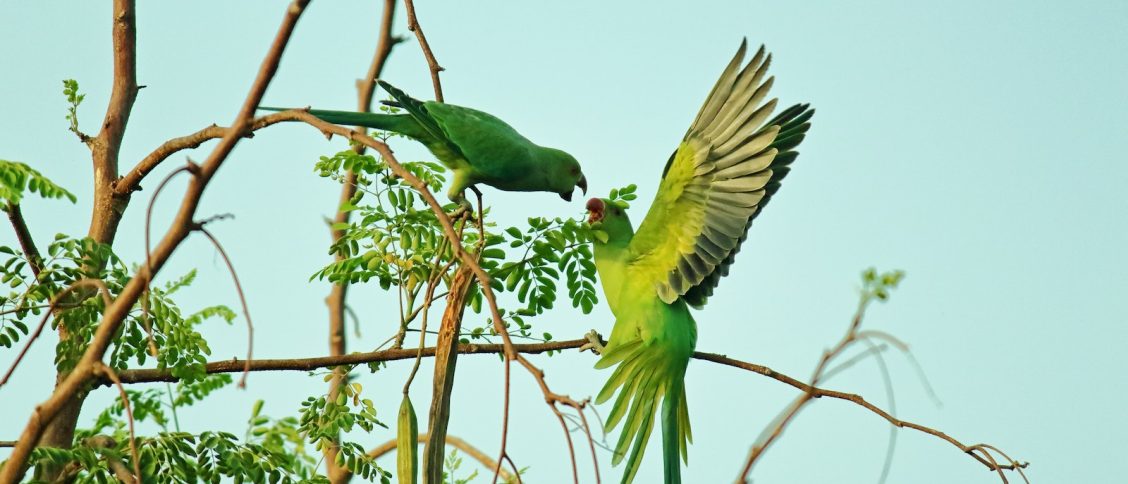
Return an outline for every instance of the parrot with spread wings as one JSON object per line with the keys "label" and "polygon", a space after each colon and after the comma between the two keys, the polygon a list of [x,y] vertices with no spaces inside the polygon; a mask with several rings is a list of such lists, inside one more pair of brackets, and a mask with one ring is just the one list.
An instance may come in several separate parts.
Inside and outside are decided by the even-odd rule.
{"label": "parrot with spread wings", "polygon": [[697,338],[697,328],[689,308],[702,308],[720,280],[728,272],[754,218],[776,192],[798,154],[794,149],[804,138],[814,111],[806,104],[793,105],[769,120],[778,100],[764,101],[775,77],[764,78],[771,59],[762,46],[746,66],[741,67],[747,48],[746,39],[715,85],[681,143],[666,164],[656,197],[637,232],[633,229],[623,201],[593,198],[586,205],[594,236],[594,258],[607,301],[616,319],[607,345],[603,347],[594,331],[588,335],[601,356],[595,368],[616,367],[596,399],[600,404],[617,395],[607,420],[607,429],[624,426],[615,448],[614,465],[626,460],[622,483],[633,481],[660,409],[665,483],[680,483],[680,460],[687,461],[687,443],[692,441],[684,378]]}
{"label": "parrot with spread wings", "polygon": [[[556,193],[568,202],[577,186],[586,195],[587,182],[579,163],[573,156],[561,150],[537,145],[520,134],[509,125],[495,116],[474,109],[433,101],[421,102],[382,80],[378,84],[393,97],[394,101],[384,103],[403,109],[407,114],[392,114],[321,110],[309,110],[311,114],[329,123],[365,127],[398,133],[421,143],[454,174],[448,197],[465,208],[469,208],[463,190],[480,183],[508,191],[533,192],[540,191]],[[289,108],[260,107],[264,111],[283,111]]]}

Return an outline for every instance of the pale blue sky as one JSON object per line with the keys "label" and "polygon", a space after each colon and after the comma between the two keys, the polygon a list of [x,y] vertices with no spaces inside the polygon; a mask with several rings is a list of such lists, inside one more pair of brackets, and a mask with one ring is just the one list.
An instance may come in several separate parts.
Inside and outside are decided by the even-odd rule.
{"label": "pale blue sky", "polygon": [[[780,103],[812,102],[818,111],[793,173],[758,222],[731,273],[698,317],[701,350],[723,353],[805,378],[823,349],[838,340],[856,303],[858,272],[867,266],[908,271],[892,302],[874,307],[865,324],[908,341],[944,404],[933,405],[903,358],[888,354],[900,417],[943,430],[967,443],[987,442],[1029,462],[1033,482],[1113,482],[1126,447],[1124,348],[1128,340],[1128,199],[1122,192],[1127,183],[1128,4],[1121,2],[880,2],[513,2],[422,2],[418,13],[442,66],[446,101],[493,112],[539,143],[565,148],[580,160],[595,192],[638,182],[637,221],[653,195],[661,168],[741,38],[770,47]],[[235,213],[236,220],[214,225],[240,271],[257,326],[257,357],[316,356],[326,352],[325,284],[306,281],[328,258],[324,217],[332,212],[339,187],[311,173],[316,158],[343,148],[303,125],[271,127],[239,145],[205,195],[200,214]],[[35,237],[44,243],[56,232],[84,234],[88,220],[90,163],[87,150],[65,128],[61,79],[77,78],[88,97],[78,113],[84,130],[96,133],[111,79],[108,2],[0,2],[0,158],[28,162],[80,196],[77,211],[63,202],[28,201],[24,208]],[[232,119],[279,22],[284,2],[140,2],[138,78],[143,85],[122,150],[126,168],[164,140]],[[379,2],[314,2],[300,24],[266,99],[270,104],[349,109],[355,106],[354,80],[365,73],[374,48]],[[789,386],[749,373],[695,361],[686,375],[695,439],[684,474],[689,482],[732,482],[755,436],[795,394]],[[755,482],[874,482],[881,471],[888,428],[881,419],[851,404],[822,400],[807,409],[754,470]],[[563,436],[530,377],[515,371],[511,454],[533,482],[569,482]],[[325,389],[320,377],[253,374],[248,391],[225,389],[218,398],[180,414],[186,431],[221,427],[241,433],[253,400],[266,397],[268,415],[293,414],[304,397]],[[468,357],[460,361],[451,432],[495,454],[499,440],[501,368],[495,357]],[[997,478],[948,443],[910,431],[901,431],[889,482],[995,482]],[[50,393],[53,337],[47,337],[0,396],[0,440],[15,438],[32,406]],[[176,253],[166,278],[198,265],[202,274],[183,305],[236,304],[222,260],[197,236]],[[537,358],[554,390],[580,398],[596,393],[609,373],[592,370],[593,357],[571,353]],[[371,350],[392,331],[392,298],[365,286],[350,293],[364,327],[350,349]],[[552,196],[488,192],[498,223],[515,223],[530,215],[573,216],[583,209]],[[394,50],[384,78],[423,99],[432,96],[425,66],[414,39]],[[558,338],[575,338],[594,327],[608,334],[611,315],[603,304],[591,316],[557,310],[537,323]],[[396,364],[378,374],[359,376],[388,422],[392,422],[407,365]],[[887,406],[875,365],[866,361],[829,384]],[[129,261],[140,260],[145,192],[138,194],[123,223],[116,249]],[[208,326],[216,360],[243,354],[244,328]],[[654,440],[638,482],[659,479],[659,442]],[[402,141],[393,146],[401,160],[431,159],[420,147]],[[159,177],[188,157],[203,159],[213,144],[172,158],[154,174]],[[83,414],[90,419],[113,394],[100,389]],[[601,469],[610,482],[620,472],[601,451]],[[421,383],[413,394],[418,409],[426,408],[429,390]],[[386,431],[356,438],[374,446],[393,435]],[[167,217],[182,181],[157,207]],[[585,483],[591,481],[590,460],[579,460]],[[395,32],[408,34],[400,14]],[[5,228],[0,244],[15,243]]]}

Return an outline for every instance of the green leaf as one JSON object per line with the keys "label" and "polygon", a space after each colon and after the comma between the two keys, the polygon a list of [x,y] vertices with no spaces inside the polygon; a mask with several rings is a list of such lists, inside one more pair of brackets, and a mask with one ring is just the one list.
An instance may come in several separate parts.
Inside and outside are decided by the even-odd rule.
{"label": "green leaf", "polygon": [[34,193],[38,193],[41,197],[51,199],[66,198],[73,203],[77,202],[77,197],[65,189],[57,185],[26,164],[18,162],[0,159],[0,198],[14,204],[20,203],[25,190]]}

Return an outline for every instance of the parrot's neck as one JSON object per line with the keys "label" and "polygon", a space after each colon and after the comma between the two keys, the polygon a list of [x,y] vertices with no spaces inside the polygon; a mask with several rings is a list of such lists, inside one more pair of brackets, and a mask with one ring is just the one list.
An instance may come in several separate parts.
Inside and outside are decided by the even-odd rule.
{"label": "parrot's neck", "polygon": [[617,314],[620,300],[620,294],[624,287],[629,259],[629,237],[624,240],[611,240],[607,243],[599,244],[594,244],[594,258],[606,299],[613,313]]}

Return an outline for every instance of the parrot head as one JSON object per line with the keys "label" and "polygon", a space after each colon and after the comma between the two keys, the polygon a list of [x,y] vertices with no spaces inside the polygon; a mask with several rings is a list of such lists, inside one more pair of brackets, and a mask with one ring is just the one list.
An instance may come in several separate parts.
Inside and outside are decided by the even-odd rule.
{"label": "parrot head", "polygon": [[598,241],[603,243],[629,239],[633,234],[633,229],[626,211],[625,203],[598,198],[592,198],[587,202],[586,207],[589,216],[588,221],[592,228],[607,233],[607,241]]}
{"label": "parrot head", "polygon": [[586,196],[587,182],[579,163],[573,156],[564,151],[553,149],[548,149],[551,155],[548,165],[548,178],[552,191],[557,192],[564,201],[571,201],[574,190],[577,186]]}

